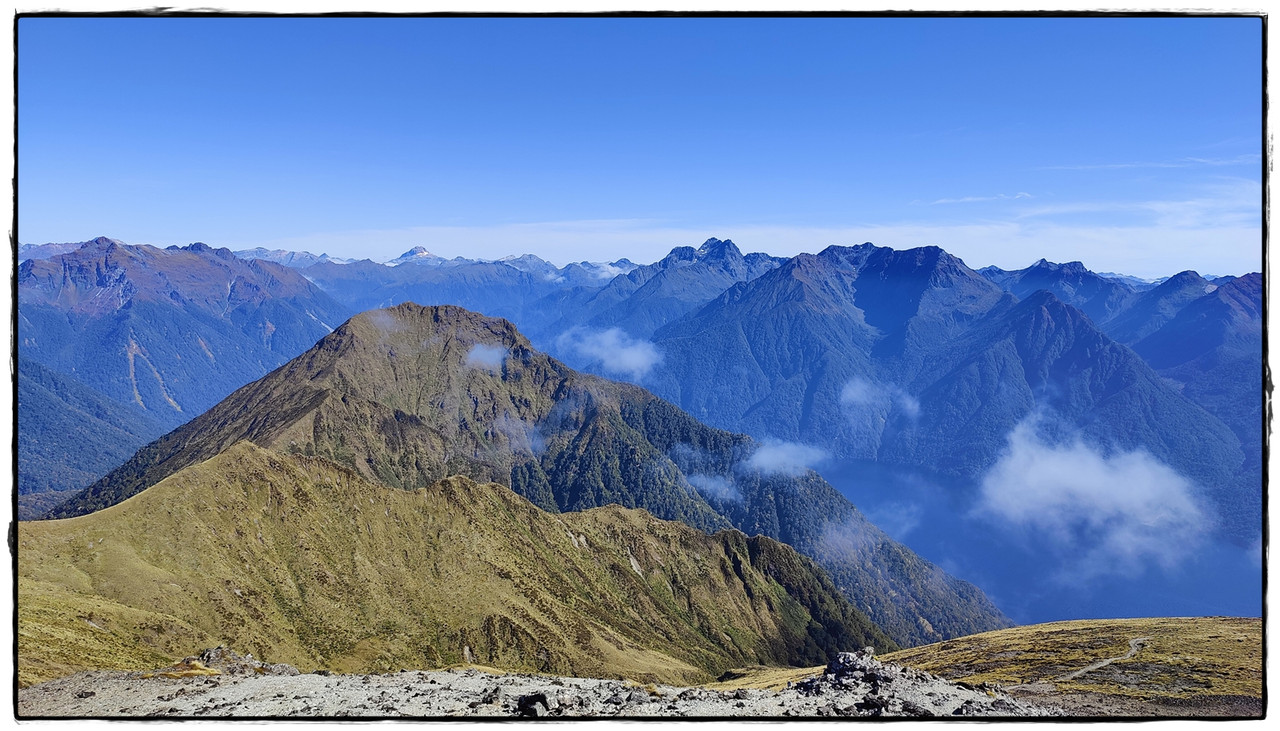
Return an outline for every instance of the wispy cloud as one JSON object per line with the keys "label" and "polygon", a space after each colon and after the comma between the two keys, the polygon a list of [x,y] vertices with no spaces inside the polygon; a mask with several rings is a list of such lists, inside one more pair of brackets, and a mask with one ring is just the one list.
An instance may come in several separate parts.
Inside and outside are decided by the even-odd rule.
{"label": "wispy cloud", "polygon": [[1187,157],[1166,161],[1124,162],[1043,166],[1035,169],[1044,170],[1076,170],[1080,171],[1146,168],[1154,169],[1169,168],[1213,167],[1256,165],[1262,161],[1259,154],[1245,154],[1227,158]]}
{"label": "wispy cloud", "polygon": [[1005,451],[983,479],[975,514],[988,520],[1024,530],[1061,559],[1058,579],[1080,583],[1104,574],[1137,575],[1151,565],[1170,570],[1193,555],[1211,527],[1211,520],[1196,498],[1191,483],[1168,466],[1143,451],[1105,455],[1078,440],[1062,444],[1048,444],[1037,435],[1035,419],[1028,419],[1011,431]]}
{"label": "wispy cloud", "polygon": [[709,499],[727,500],[736,502],[742,499],[741,493],[731,479],[721,475],[689,474],[687,480],[700,494]]}
{"label": "wispy cloud", "polygon": [[494,371],[500,371],[509,353],[508,349],[500,345],[482,344],[475,344],[468,353],[465,362],[469,367]]}
{"label": "wispy cloud", "polygon": [[854,377],[843,386],[839,399],[841,403],[854,418],[863,418],[867,409],[887,411],[895,406],[907,417],[914,419],[918,417],[920,410],[919,400],[895,384],[875,384],[863,378]]}
{"label": "wispy cloud", "polygon": [[819,448],[799,443],[777,440],[765,440],[742,464],[748,469],[757,471],[769,475],[778,474],[790,476],[798,476],[825,460],[829,456],[827,452]]}
{"label": "wispy cloud", "polygon": [[607,373],[623,376],[638,382],[662,361],[662,354],[652,342],[632,337],[617,327],[601,330],[583,327],[574,327],[555,338],[557,348],[572,352],[597,364]]}
{"label": "wispy cloud", "polygon": [[1023,192],[1019,192],[1013,195],[1005,194],[999,194],[991,196],[971,196],[956,198],[944,198],[933,201],[930,205],[964,203],[987,202],[1026,199],[1034,198],[1031,194]]}

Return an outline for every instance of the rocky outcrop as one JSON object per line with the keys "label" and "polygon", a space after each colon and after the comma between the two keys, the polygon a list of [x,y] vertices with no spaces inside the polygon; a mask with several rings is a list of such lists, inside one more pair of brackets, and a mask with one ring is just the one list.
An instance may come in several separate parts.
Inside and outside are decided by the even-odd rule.
{"label": "rocky outcrop", "polygon": [[837,655],[821,676],[807,679],[780,691],[743,688],[724,690],[636,683],[631,681],[514,674],[496,675],[469,668],[427,672],[406,670],[378,675],[307,674],[273,678],[253,659],[219,648],[188,659],[222,665],[227,668],[254,668],[247,673],[229,672],[226,677],[173,677],[156,674],[141,682],[135,673],[85,672],[18,691],[18,718],[71,716],[263,717],[310,716],[417,717],[430,718],[468,716],[541,718],[582,717],[782,718],[787,717],[920,717],[971,716],[994,717],[1061,716],[1061,710],[1014,700],[996,686],[973,686],[945,681],[928,673],[878,661],[870,649]]}

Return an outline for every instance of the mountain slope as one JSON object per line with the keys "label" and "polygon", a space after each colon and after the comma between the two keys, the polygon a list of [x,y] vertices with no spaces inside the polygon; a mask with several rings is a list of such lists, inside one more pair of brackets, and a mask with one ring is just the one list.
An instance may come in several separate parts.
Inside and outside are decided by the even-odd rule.
{"label": "mountain slope", "polygon": [[[846,647],[895,647],[843,598],[812,563],[776,541],[725,530],[710,536],[679,523],[659,521],[642,511],[611,507],[561,515],[548,514],[503,487],[454,477],[411,492],[380,487],[324,459],[284,455],[241,442],[208,461],[188,467],[135,498],[89,516],[63,521],[24,523],[18,531],[20,671],[114,666],[126,660],[100,648],[102,633],[116,634],[131,653],[188,654],[212,643],[226,644],[299,667],[370,672],[405,667],[433,667],[467,661],[510,669],[602,677],[620,675],[644,681],[700,682],[741,664],[812,664]],[[95,648],[105,657],[71,656],[80,646]]]}
{"label": "mountain slope", "polygon": [[1239,441],[1222,422],[1180,393],[1131,351],[1105,336],[1086,315],[1041,289],[1020,302],[936,247],[900,251],[867,245],[857,247],[831,247],[816,255],[801,255],[753,281],[735,286],[700,310],[659,330],[654,337],[664,359],[645,380],[655,391],[714,426],[818,446],[837,457],[924,468],[948,477],[973,479],[995,464],[1017,424],[1038,416],[1059,439],[1078,434],[1101,450],[1147,450],[1210,492],[1229,533],[1244,537],[1257,534],[1257,489],[1241,478],[1244,457]]}
{"label": "mountain slope", "polygon": [[1193,271],[1183,271],[1133,298],[1125,309],[1102,324],[1103,329],[1115,340],[1130,346],[1164,326],[1185,306],[1211,292],[1217,287]]}
{"label": "mountain slope", "polygon": [[1039,290],[1046,290],[1054,293],[1060,300],[1081,310],[1096,323],[1106,322],[1128,307],[1138,290],[1127,281],[1102,276],[1089,270],[1080,262],[1056,263],[1042,259],[1022,270],[1006,271],[991,267],[983,268],[982,274],[1022,300]]}
{"label": "mountain slope", "polygon": [[[777,266],[781,260],[759,253],[743,255],[732,241],[711,238],[696,249],[688,246],[678,247],[657,263],[636,268],[624,275],[615,278],[579,306],[566,312],[560,321],[549,327],[551,332],[561,332],[575,326],[598,328],[617,327],[635,337],[648,337],[657,328],[702,305],[736,283],[753,279]],[[537,329],[537,324],[530,323],[531,329]]]}
{"label": "mountain slope", "polygon": [[65,499],[71,490],[80,490],[124,462],[142,446],[166,431],[160,425],[68,377],[58,374],[31,360],[19,357],[17,385],[18,515],[19,520],[32,519]]}
{"label": "mountain slope", "polygon": [[108,239],[96,239],[69,253],[46,260],[27,260],[18,269],[18,344],[21,355],[63,373],[170,428],[207,409],[238,386],[260,376],[303,350],[347,316],[347,311],[295,271],[270,262],[239,260],[227,249],[214,250],[203,244],[161,250],[150,246],[130,246]]}
{"label": "mountain slope", "polygon": [[1248,499],[1240,508],[1242,519],[1253,520],[1261,511],[1264,401],[1263,360],[1263,281],[1260,273],[1250,273],[1226,282],[1184,306],[1172,319],[1131,346],[1161,375],[1179,386],[1180,392],[1226,424],[1240,440],[1245,456],[1242,494]]}
{"label": "mountain slope", "polygon": [[320,263],[304,270],[305,276],[354,312],[397,305],[406,302],[421,302],[431,305],[453,304],[486,314],[518,321],[534,310],[534,302],[562,288],[562,284],[499,262],[485,262],[460,259],[448,260],[425,253],[411,257],[393,267],[366,260],[345,264]]}
{"label": "mountain slope", "polygon": [[640,388],[578,373],[532,348],[511,324],[452,307],[404,306],[358,315],[284,367],[241,389],[198,418],[142,449],[134,458],[54,511],[56,517],[72,517],[118,503],[182,469],[210,458],[243,439],[279,451],[327,457],[383,484],[416,490],[451,474],[504,483],[547,511],[574,511],[615,503],[711,531],[731,526],[783,540],[820,560],[844,593],[903,645],[1006,625],[1008,621],[977,589],[946,574],[878,531],[828,484],[811,471],[761,466],[756,455],[761,446],[746,437],[713,430]]}

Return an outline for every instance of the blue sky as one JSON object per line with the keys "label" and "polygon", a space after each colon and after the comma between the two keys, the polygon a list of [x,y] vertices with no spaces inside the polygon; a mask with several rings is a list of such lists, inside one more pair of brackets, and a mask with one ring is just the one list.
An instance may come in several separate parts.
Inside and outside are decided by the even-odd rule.
{"label": "blue sky", "polygon": [[553,261],[658,258],[674,246],[731,237],[745,250],[785,255],[866,241],[902,248],[936,243],[976,266],[1022,267],[1039,258],[1083,261],[1095,270],[1158,276],[1189,268],[1216,275],[1261,269],[1261,21],[1255,18],[927,18],[119,19],[25,18],[19,22],[19,241],[81,241],[101,234],[136,243],[288,248],[386,260],[417,244],[440,254],[491,258],[530,251]]}

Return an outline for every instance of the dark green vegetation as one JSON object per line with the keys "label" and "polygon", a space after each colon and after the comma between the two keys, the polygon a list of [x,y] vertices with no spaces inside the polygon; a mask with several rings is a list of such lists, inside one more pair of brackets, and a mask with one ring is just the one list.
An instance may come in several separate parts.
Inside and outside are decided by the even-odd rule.
{"label": "dark green vegetation", "polygon": [[97,513],[69,520],[28,522],[19,525],[18,679],[23,686],[83,669],[142,667],[224,643],[298,668],[372,672],[473,662],[507,669],[676,683],[703,682],[737,665],[811,665],[846,647],[896,647],[849,603],[813,563],[777,541],[725,529],[713,535],[617,506],[561,515],[547,513],[502,486],[453,477],[413,491],[389,490],[323,458],[286,455],[241,442],[208,461],[189,466],[134,498]]}
{"label": "dark green vegetation", "polygon": [[69,491],[81,489],[128,459],[143,445],[164,433],[164,428],[140,414],[69,378],[56,373],[33,361],[18,358],[18,419],[17,446],[20,469],[18,480],[18,519],[25,520],[36,517],[66,498]]}
{"label": "dark green vegetation", "polygon": [[[1222,519],[1226,535],[1252,542],[1260,528],[1260,490],[1249,454],[1260,452],[1260,434],[1244,432],[1243,424],[1259,424],[1260,380],[1245,373],[1260,363],[1260,345],[1244,336],[1226,338],[1241,358],[1226,357],[1220,348],[1180,373],[1153,355],[1162,332],[1168,333],[1169,351],[1181,354],[1194,352],[1178,343],[1199,338],[1181,323],[1200,310],[1196,299],[1158,329],[1144,323],[1177,306],[1177,297],[1123,323],[1129,332],[1154,331],[1132,350],[1110,337],[1076,306],[1116,319],[1139,297],[1130,285],[1096,276],[1079,266],[1039,264],[1005,281],[1025,297],[1005,292],[938,247],[900,251],[868,245],[828,248],[816,255],[802,254],[752,281],[737,284],[698,311],[658,329],[654,337],[664,360],[645,381],[653,391],[714,426],[822,446],[837,457],[924,468],[948,476],[974,480],[994,464],[1016,424],[1033,417],[1050,437],[1077,434],[1104,451],[1143,449],[1204,487]],[[1233,288],[1221,287],[1209,296],[1221,302],[1202,339],[1207,346],[1222,339],[1220,321],[1241,322],[1239,331],[1260,338],[1260,323],[1238,299],[1226,300]],[[1235,391],[1215,406],[1212,398],[1195,397],[1197,378],[1220,362]],[[1232,409],[1246,413],[1235,432],[1216,415]],[[1054,291],[1072,295],[1066,303]],[[1181,390],[1167,379],[1183,380]]]}
{"label": "dark green vegetation", "polygon": [[[573,511],[617,503],[710,531],[731,527],[776,538],[817,559],[849,599],[901,644],[914,644],[1008,625],[1008,621],[977,589],[944,573],[874,527],[827,483],[811,471],[765,472],[750,465],[758,445],[747,437],[711,429],[640,388],[581,374],[532,348],[510,323],[451,307],[404,306],[358,315],[285,366],[242,388],[198,418],[142,449],[134,458],[53,512],[54,518],[80,515],[118,503],[180,470],[213,457],[242,440],[281,452],[324,457],[354,470],[367,479],[403,489],[423,488],[450,474],[506,484],[547,511]],[[705,495],[691,485],[721,485]]]}

